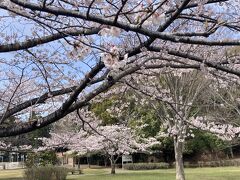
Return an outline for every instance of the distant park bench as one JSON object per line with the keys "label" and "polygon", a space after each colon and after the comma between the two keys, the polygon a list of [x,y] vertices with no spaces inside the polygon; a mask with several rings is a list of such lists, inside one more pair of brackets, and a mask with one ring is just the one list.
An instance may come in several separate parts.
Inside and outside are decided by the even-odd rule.
{"label": "distant park bench", "polygon": [[73,167],[68,165],[64,165],[64,167],[66,167],[69,171],[70,172],[73,174],[82,174],[82,170],[77,167]]}
{"label": "distant park bench", "polygon": [[77,168],[73,167],[68,169],[70,170],[69,171],[73,174],[82,174],[82,170],[76,167]]}

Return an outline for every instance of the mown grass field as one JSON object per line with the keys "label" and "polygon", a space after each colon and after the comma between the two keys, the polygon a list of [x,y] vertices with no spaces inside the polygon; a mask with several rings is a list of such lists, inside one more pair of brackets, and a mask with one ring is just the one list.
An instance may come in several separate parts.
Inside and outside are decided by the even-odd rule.
{"label": "mown grass field", "polygon": [[[84,175],[69,175],[67,180],[175,180],[175,174],[174,169],[160,170],[138,171],[130,171],[118,170],[116,175],[109,175],[109,169],[86,169],[83,171]],[[186,179],[189,180],[240,180],[240,167],[225,167],[223,168],[202,168],[190,169],[186,169]],[[0,170],[0,180],[23,180],[22,175],[24,170]]]}

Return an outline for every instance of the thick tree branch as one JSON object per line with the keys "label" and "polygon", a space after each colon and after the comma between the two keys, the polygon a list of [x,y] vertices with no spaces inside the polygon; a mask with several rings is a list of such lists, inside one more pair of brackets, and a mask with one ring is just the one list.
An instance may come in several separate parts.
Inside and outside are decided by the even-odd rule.
{"label": "thick tree branch", "polygon": [[[13,2],[23,7],[28,8],[32,10],[42,11],[56,15],[61,15],[71,17],[79,18],[85,20],[91,21],[102,24],[114,26],[125,30],[126,31],[131,31],[142,34],[155,39],[160,39],[177,43],[195,44],[199,45],[214,46],[238,46],[240,45],[240,41],[238,40],[224,40],[222,39],[217,41],[211,40],[199,39],[186,37],[182,37],[174,36],[173,34],[169,33],[154,31],[141,27],[137,25],[127,24],[122,22],[118,22],[114,23],[114,21],[98,16],[93,15],[89,15],[88,18],[86,15],[79,12],[50,7],[42,8],[39,6],[33,3],[24,2],[20,0],[10,0]],[[167,27],[172,23],[171,19],[176,19],[179,15],[177,12],[176,15],[173,15],[165,26],[167,26]],[[183,2],[182,8],[184,8],[190,1],[191,0],[187,0]],[[164,28],[165,27],[160,27],[160,29]]]}
{"label": "thick tree branch", "polygon": [[22,50],[34,47],[38,45],[44,44],[47,43],[64,38],[71,36],[87,35],[91,35],[96,34],[100,31],[100,28],[93,28],[95,29],[87,30],[70,30],[64,31],[50,35],[39,38],[31,39],[27,40],[24,42],[19,42],[10,44],[0,45],[0,52],[9,52],[13,51]]}
{"label": "thick tree branch", "polygon": [[[240,71],[235,70],[230,68],[226,66],[223,66],[219,64],[212,62],[210,62],[204,59],[197,56],[191,54],[178,51],[170,49],[165,49],[168,54],[171,55],[183,58],[188,59],[201,63],[203,63],[209,67],[216,68],[214,69],[220,70],[227,73],[233,74],[239,77],[240,77]],[[162,49],[157,47],[149,47],[148,49],[151,51],[159,52],[163,50]]]}
{"label": "thick tree branch", "polygon": [[[74,111],[87,105],[88,102],[90,101],[99,94],[107,90],[111,87],[122,78],[141,69],[141,65],[137,65],[129,68],[113,76],[112,76],[111,80],[107,80],[101,84],[98,88],[90,92],[84,96],[84,98],[79,100],[74,103],[70,104],[70,102],[74,101],[76,96],[80,90],[87,86],[89,82],[90,75],[87,75],[78,88],[72,95],[62,106],[62,107],[50,114],[46,116],[41,119],[29,122],[21,123],[13,127],[6,128],[4,129],[0,129],[0,137],[4,137],[13,136],[29,132],[34,130],[39,129],[57,121]],[[96,73],[101,69],[103,65],[102,64],[98,64],[92,72],[92,76],[94,71]]]}

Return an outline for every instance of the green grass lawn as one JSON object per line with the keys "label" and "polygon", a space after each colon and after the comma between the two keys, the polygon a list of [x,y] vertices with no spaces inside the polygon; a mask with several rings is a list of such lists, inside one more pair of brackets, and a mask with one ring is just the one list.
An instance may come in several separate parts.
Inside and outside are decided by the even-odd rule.
{"label": "green grass lawn", "polygon": [[[175,180],[175,174],[174,169],[160,170],[138,171],[128,171],[117,169],[117,175],[109,175],[110,169],[83,169],[83,175],[69,175],[67,180]],[[240,180],[240,167],[225,167],[223,168],[202,168],[190,169],[186,169],[186,179],[189,180]],[[24,170],[0,170],[0,180],[23,180],[22,175]]]}
{"label": "green grass lawn", "polygon": [[0,180],[22,180],[22,178],[23,170],[0,170]]}

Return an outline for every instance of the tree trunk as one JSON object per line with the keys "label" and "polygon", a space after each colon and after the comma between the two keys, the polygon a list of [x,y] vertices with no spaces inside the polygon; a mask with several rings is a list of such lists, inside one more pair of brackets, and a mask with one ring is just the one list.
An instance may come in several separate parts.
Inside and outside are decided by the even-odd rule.
{"label": "tree trunk", "polygon": [[77,161],[78,169],[80,169],[80,157],[78,157],[78,163]]}
{"label": "tree trunk", "polygon": [[108,161],[107,163],[108,159],[108,158],[105,157],[104,160],[104,164],[106,168],[107,166]]}
{"label": "tree trunk", "polygon": [[232,160],[234,157],[232,146],[230,146],[230,153]]}
{"label": "tree trunk", "polygon": [[175,137],[174,140],[174,146],[175,154],[176,170],[176,180],[185,180],[184,168],[183,159],[183,142],[181,142],[177,141],[177,137]]}
{"label": "tree trunk", "polygon": [[116,173],[115,170],[115,161],[112,159],[110,159],[111,165],[111,174],[115,174]]}
{"label": "tree trunk", "polygon": [[77,168],[78,166],[78,173],[81,174],[81,170],[80,161],[80,157],[78,157]]}
{"label": "tree trunk", "polygon": [[64,164],[64,156],[62,151],[62,167]]}
{"label": "tree trunk", "polygon": [[90,168],[90,164],[89,157],[87,155],[87,160],[88,168]]}

